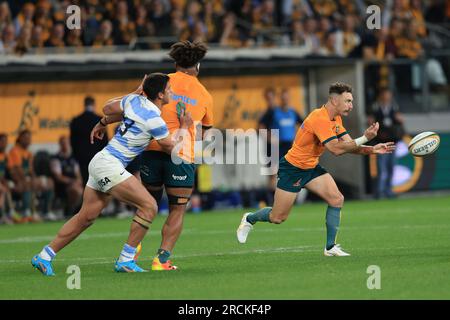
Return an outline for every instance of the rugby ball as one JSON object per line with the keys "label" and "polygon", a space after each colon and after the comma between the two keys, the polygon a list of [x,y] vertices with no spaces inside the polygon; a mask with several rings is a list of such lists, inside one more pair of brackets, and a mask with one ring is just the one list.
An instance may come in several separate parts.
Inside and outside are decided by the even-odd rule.
{"label": "rugby ball", "polygon": [[432,154],[438,149],[440,143],[440,139],[439,135],[434,132],[424,132],[415,136],[410,142],[408,146],[408,150],[412,155],[421,157]]}

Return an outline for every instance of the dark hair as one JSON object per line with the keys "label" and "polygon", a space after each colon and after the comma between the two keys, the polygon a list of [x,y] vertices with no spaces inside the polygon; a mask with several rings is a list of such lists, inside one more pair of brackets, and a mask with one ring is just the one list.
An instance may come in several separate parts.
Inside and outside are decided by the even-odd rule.
{"label": "dark hair", "polygon": [[338,82],[331,84],[329,88],[329,95],[333,94],[337,94],[339,95],[345,92],[352,93],[352,88],[350,85],[343,83]]}
{"label": "dark hair", "polygon": [[169,81],[169,77],[167,74],[159,73],[151,73],[145,80],[143,86],[143,90],[147,96],[150,100],[154,100],[158,97],[158,93],[164,93],[164,92]]}
{"label": "dark hair", "polygon": [[6,133],[0,133],[0,139],[4,139],[8,137]]}
{"label": "dark hair", "polygon": [[94,98],[90,96],[86,96],[84,99],[84,106],[87,107],[92,105],[95,104],[95,100]]}
{"label": "dark hair", "polygon": [[205,55],[208,49],[206,45],[201,42],[194,41],[193,43],[187,40],[181,41],[172,45],[169,54],[169,56],[174,59],[177,65],[183,68],[190,68],[195,66]]}
{"label": "dark hair", "polygon": [[390,88],[386,86],[383,86],[379,88],[378,95],[381,95],[385,93],[386,92],[391,92]]}
{"label": "dark hair", "polygon": [[21,130],[18,134],[16,141],[16,143],[19,142],[22,137],[27,134],[31,134],[31,131],[27,129],[23,129],[25,130]]}

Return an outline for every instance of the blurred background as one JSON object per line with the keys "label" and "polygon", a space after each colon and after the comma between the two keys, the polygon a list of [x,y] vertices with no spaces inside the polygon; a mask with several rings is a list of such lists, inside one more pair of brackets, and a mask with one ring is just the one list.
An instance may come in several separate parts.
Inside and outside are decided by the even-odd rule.
{"label": "blurred background", "polygon": [[[87,0],[83,1],[34,0],[0,1],[0,222],[9,223],[66,219],[78,210],[90,158],[107,143],[106,139],[91,146],[86,137],[99,118],[103,104],[109,98],[126,94],[136,88],[144,74],[152,72],[174,72],[174,63],[167,57],[168,48],[178,40],[204,41],[210,49],[201,65],[200,80],[213,96],[215,127],[219,129],[278,129],[271,114],[276,108],[295,110],[298,117],[293,125],[297,128],[308,113],[326,102],[329,85],[336,81],[347,82],[354,87],[354,110],[343,123],[353,137],[358,137],[371,122],[378,121],[381,125],[378,141],[397,141],[396,155],[385,157],[367,157],[347,155],[337,158],[325,153],[320,162],[333,176],[346,199],[389,198],[416,192],[441,192],[450,189],[450,0],[163,0]],[[261,164],[239,164],[211,165],[201,164],[197,172],[196,190],[191,202],[191,212],[223,208],[259,207],[272,204],[275,177],[260,175]],[[411,137],[423,131],[435,131],[441,136],[441,146],[435,154],[422,158],[412,157],[406,148]],[[131,208],[119,203],[112,203],[103,214],[124,217],[132,214]],[[267,147],[291,143],[274,137],[267,141],[260,137],[259,152],[265,153]],[[221,146],[225,154],[233,148],[242,147],[246,140],[232,139]],[[297,202],[317,200],[314,196],[301,192]],[[376,17],[366,11],[370,5],[376,5],[380,14]],[[167,213],[167,205],[161,202],[160,213]],[[370,28],[375,20],[377,28]],[[78,23],[80,28],[71,29]]]}

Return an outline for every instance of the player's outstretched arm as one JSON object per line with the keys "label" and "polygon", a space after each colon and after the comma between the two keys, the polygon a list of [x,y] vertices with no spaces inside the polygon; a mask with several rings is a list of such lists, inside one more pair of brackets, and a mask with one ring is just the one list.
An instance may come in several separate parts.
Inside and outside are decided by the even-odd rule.
{"label": "player's outstretched arm", "polygon": [[358,138],[354,139],[351,138],[350,135],[346,134],[340,139],[335,139],[328,141],[325,145],[328,150],[332,153],[337,156],[347,153],[367,154],[374,153],[370,150],[366,148],[371,148],[373,147],[364,146],[364,142],[365,143],[371,140],[376,137],[379,127],[379,122],[374,123],[365,130],[364,135]]}

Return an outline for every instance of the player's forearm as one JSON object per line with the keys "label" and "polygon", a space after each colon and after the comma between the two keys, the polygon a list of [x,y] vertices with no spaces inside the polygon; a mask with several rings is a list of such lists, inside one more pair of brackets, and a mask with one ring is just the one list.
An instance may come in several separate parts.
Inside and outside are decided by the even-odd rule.
{"label": "player's forearm", "polygon": [[330,150],[333,154],[337,156],[342,155],[346,153],[352,153],[357,150],[359,148],[354,140],[349,140],[351,141],[340,141],[331,149]]}
{"label": "player's forearm", "polygon": [[373,148],[372,146],[368,146],[362,145],[355,150],[350,153],[364,155],[369,155],[375,153],[373,152]]}
{"label": "player's forearm", "polygon": [[119,122],[123,120],[123,114],[122,113],[118,114],[106,115],[100,120],[102,125],[106,126],[109,124],[115,123]]}

